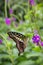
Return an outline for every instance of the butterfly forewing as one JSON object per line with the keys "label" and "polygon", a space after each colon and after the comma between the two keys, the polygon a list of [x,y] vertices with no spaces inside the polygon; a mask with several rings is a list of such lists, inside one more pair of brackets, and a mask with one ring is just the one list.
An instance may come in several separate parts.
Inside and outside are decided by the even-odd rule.
{"label": "butterfly forewing", "polygon": [[23,35],[23,34],[15,32],[12,32],[12,34],[21,39],[27,37]]}

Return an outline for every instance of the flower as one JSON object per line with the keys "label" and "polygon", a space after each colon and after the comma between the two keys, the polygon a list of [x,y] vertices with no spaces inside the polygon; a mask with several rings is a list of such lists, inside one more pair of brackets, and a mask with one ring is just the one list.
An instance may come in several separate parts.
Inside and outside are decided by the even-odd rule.
{"label": "flower", "polygon": [[12,21],[16,21],[16,18],[12,17]]}
{"label": "flower", "polygon": [[13,12],[12,8],[10,8],[9,11],[10,14],[14,13]]}
{"label": "flower", "polygon": [[23,22],[24,21],[20,20],[20,24],[23,24]]}
{"label": "flower", "polygon": [[38,31],[36,30],[34,30],[34,34],[38,34]]}
{"label": "flower", "polygon": [[34,6],[35,4],[34,0],[29,0],[30,5]]}
{"label": "flower", "polygon": [[40,46],[43,46],[43,42],[40,42]]}
{"label": "flower", "polygon": [[40,36],[39,35],[35,35],[32,37],[33,43],[39,43],[40,39]]}
{"label": "flower", "polygon": [[11,19],[7,17],[6,19],[5,17],[5,23],[8,25],[12,24],[11,23]]}
{"label": "flower", "polygon": [[0,39],[0,44],[2,44],[2,39]]}
{"label": "flower", "polygon": [[8,3],[8,0],[5,1]]}

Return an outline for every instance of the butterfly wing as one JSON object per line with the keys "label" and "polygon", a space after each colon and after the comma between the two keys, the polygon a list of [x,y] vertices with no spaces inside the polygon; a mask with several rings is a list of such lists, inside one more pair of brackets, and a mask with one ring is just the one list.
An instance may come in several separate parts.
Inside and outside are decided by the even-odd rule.
{"label": "butterfly wing", "polygon": [[26,47],[27,41],[27,37],[20,33],[14,32],[8,32],[9,37],[15,41],[16,42],[16,46],[19,52],[19,54],[23,52],[24,52],[24,50]]}
{"label": "butterfly wing", "polygon": [[8,32],[11,33],[17,37],[21,39],[27,37],[22,34],[17,32],[16,32]]}

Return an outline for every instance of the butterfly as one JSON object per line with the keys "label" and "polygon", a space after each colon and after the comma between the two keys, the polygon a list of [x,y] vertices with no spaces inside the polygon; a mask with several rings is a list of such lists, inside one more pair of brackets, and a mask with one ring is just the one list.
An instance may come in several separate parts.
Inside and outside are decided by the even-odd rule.
{"label": "butterfly", "polygon": [[24,52],[25,47],[26,48],[28,40],[28,37],[20,33],[16,32],[10,32],[6,33],[8,34],[10,38],[14,40],[16,42],[16,46],[19,52],[19,54],[17,55],[19,55],[23,52]]}

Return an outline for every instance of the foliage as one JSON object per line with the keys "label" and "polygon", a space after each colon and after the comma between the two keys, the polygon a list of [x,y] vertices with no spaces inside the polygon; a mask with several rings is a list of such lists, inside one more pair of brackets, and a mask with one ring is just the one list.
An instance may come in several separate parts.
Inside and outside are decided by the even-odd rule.
{"label": "foliage", "polygon": [[[0,7],[2,6],[2,7],[0,11],[1,12],[0,19],[0,38],[2,41],[0,45],[0,65],[43,65],[43,46],[39,47],[41,46],[37,46],[32,42],[32,38],[34,34],[34,30],[37,30],[39,35],[40,35],[41,41],[43,41],[43,1],[41,0],[35,0],[35,2],[36,4],[32,6],[29,4],[29,0],[4,0],[4,3],[3,0],[2,1],[0,0],[0,4],[1,2]],[[19,32],[23,34],[29,38],[29,40],[26,48],[24,52],[24,53],[19,56],[18,55],[18,51],[16,47],[16,43],[11,39],[8,37],[7,32],[10,31],[14,31]],[[6,17],[11,19],[11,21],[10,25],[7,25],[5,20],[6,18]],[[14,13],[9,13],[9,9],[12,8],[13,12]],[[2,5],[3,2],[4,5]]]}

